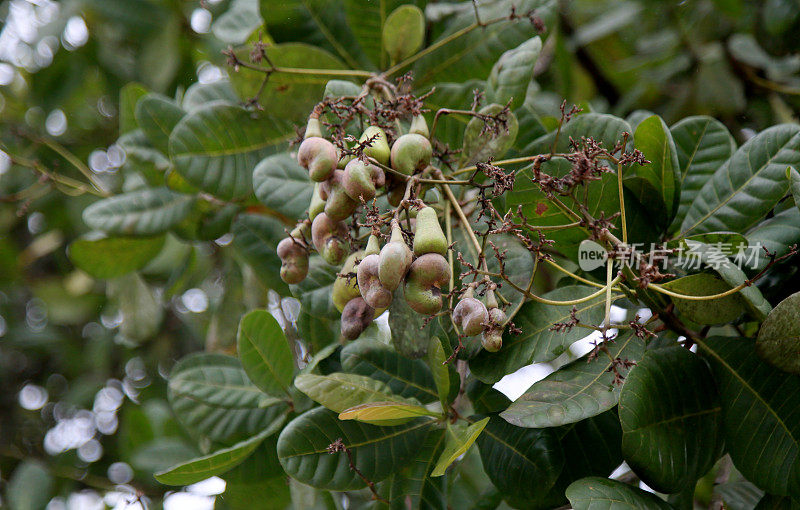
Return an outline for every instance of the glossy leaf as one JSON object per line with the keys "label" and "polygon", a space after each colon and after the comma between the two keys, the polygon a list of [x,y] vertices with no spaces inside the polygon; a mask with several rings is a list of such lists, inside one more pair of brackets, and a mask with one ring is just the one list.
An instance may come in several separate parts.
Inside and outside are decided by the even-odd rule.
{"label": "glossy leaf", "polygon": [[259,0],[233,0],[228,8],[224,13],[214,20],[211,26],[212,33],[221,41],[228,44],[240,44],[245,42],[250,34],[252,34],[262,23],[259,11]]}
{"label": "glossy leaf", "polygon": [[[500,416],[509,422],[518,426],[535,428],[550,427],[572,423],[601,413],[615,406],[619,400],[620,386],[614,383],[614,374],[610,372],[611,362],[606,356],[599,356],[591,361],[585,356],[565,366],[533,385]],[[627,334],[618,338],[608,346],[610,357],[638,361],[643,354],[643,342],[633,334]]]}
{"label": "glossy leaf", "polygon": [[677,152],[678,162],[681,175],[680,198],[678,211],[673,222],[673,228],[679,228],[690,206],[703,186],[711,177],[730,157],[736,149],[736,143],[724,125],[711,117],[703,116],[692,116],[681,120],[670,128]]}
{"label": "glossy leaf", "polygon": [[558,438],[553,429],[531,429],[516,427],[496,416],[491,418],[477,441],[485,471],[495,486],[505,495],[521,498],[534,498],[554,485],[565,463],[565,458],[560,446]]}
{"label": "glossy leaf", "polygon": [[426,362],[432,373],[438,393],[440,401],[444,407],[448,404],[448,397],[450,393],[450,367],[446,362],[447,356],[439,338],[434,336],[430,340],[430,344],[427,353]]}
{"label": "glossy leaf", "polygon": [[[695,257],[715,271],[731,287],[739,286],[747,280],[745,273],[715,246],[705,244],[689,240],[685,240],[690,250],[686,257]],[[770,304],[763,296],[757,286],[745,286],[738,293],[744,300],[751,314],[759,320],[763,320],[772,308]]]}
{"label": "glossy leaf", "polygon": [[[732,322],[745,312],[746,304],[740,294],[736,293],[719,299],[707,300],[695,300],[675,298],[671,298],[679,314],[698,324],[721,324]],[[732,288],[729,284],[717,277],[708,273],[698,273],[682,277],[663,284],[664,288],[683,295],[694,296],[708,296],[725,292]]]}
{"label": "glossy leaf", "polygon": [[253,185],[255,194],[259,201],[271,209],[291,218],[301,218],[308,208],[314,188],[308,176],[308,171],[301,167],[289,153],[280,153],[268,157],[258,163],[253,171]]}
{"label": "glossy leaf", "polygon": [[233,357],[215,354],[195,354],[182,359],[171,371],[168,386],[168,394],[171,407],[181,422],[190,430],[197,434],[201,434],[221,443],[231,444],[239,440],[250,437],[267,428],[287,407],[282,401],[266,395],[251,383],[238,360]]}
{"label": "glossy leaf", "polygon": [[141,269],[161,251],[165,242],[164,236],[156,237],[112,237],[96,239],[77,239],[70,244],[68,254],[73,264],[95,278],[107,279],[119,276]]}
{"label": "glossy leaf", "polygon": [[[438,82],[454,82],[475,79],[484,79],[488,76],[493,65],[505,50],[516,47],[538,34],[536,30],[529,22],[512,21],[495,23],[482,29],[472,30],[459,39],[459,44],[446,44],[427,54],[416,63],[414,69],[417,86]],[[519,1],[499,0],[494,2],[478,3],[478,11],[482,20],[487,20],[507,17],[513,4],[519,14],[534,11],[547,27],[551,27],[556,11],[556,2],[549,0],[525,0]],[[466,5],[454,15],[446,24],[444,29],[431,44],[435,44],[461,30],[465,30],[475,22],[475,12]]]}
{"label": "glossy leaf", "polygon": [[342,368],[347,372],[363,375],[386,383],[393,393],[402,397],[414,398],[423,403],[435,401],[438,397],[434,379],[429,369],[422,360],[412,360],[400,355],[388,345],[371,339],[361,339],[344,346],[341,355]]}
{"label": "glossy leaf", "polygon": [[[586,332],[577,327],[565,332],[552,331],[552,326],[556,323],[562,323],[570,319],[573,305],[556,306],[530,301],[524,304],[514,319],[515,325],[523,330],[521,335],[508,334],[504,335],[503,347],[499,352],[493,353],[483,351],[470,361],[470,370],[477,378],[487,383],[495,383],[507,374],[531,363],[551,361],[565,352],[572,343],[586,336]],[[578,318],[585,324],[599,324],[604,318],[604,296],[599,296],[595,299],[576,305]],[[551,300],[568,300],[582,298],[596,292],[597,289],[586,286],[575,285],[558,288],[542,296]]]}
{"label": "glossy leaf", "polygon": [[800,467],[797,462],[800,455],[800,407],[797,402],[800,391],[800,377],[777,370],[756,355],[755,342],[748,339],[732,337],[713,337],[702,341],[702,352],[709,362],[719,390],[722,404],[723,432],[727,449],[737,469],[748,479],[764,490],[777,495],[797,494],[800,487]]}
{"label": "glossy leaf", "polygon": [[54,483],[53,477],[48,470],[42,463],[32,460],[26,460],[19,463],[9,478],[5,493],[4,502],[8,504],[9,510],[38,510],[45,507],[50,499]]}
{"label": "glossy leaf", "polygon": [[113,235],[155,235],[163,233],[183,220],[190,212],[194,201],[193,197],[176,193],[164,188],[156,188],[126,193],[103,199],[88,206],[83,213],[84,222],[91,228]]}
{"label": "glossy leaf", "polygon": [[252,268],[259,280],[263,282],[266,286],[282,294],[288,294],[288,287],[280,278],[279,274],[281,262],[276,252],[277,245],[286,234],[284,224],[272,217],[254,214],[241,214],[233,223],[231,229],[234,236],[233,246],[239,256]]}
{"label": "glossy leaf", "polygon": [[660,117],[654,115],[644,120],[638,125],[634,134],[634,142],[635,148],[641,151],[650,163],[642,166],[637,164],[631,165],[627,171],[632,174],[644,178],[659,192],[666,208],[666,214],[670,221],[676,212],[680,194],[680,171],[676,148],[669,129]]}
{"label": "glossy leaf", "polygon": [[315,408],[297,417],[284,428],[278,440],[277,450],[279,459],[286,473],[301,482],[319,488],[340,491],[364,488],[365,483],[350,467],[347,454],[343,452],[332,454],[328,452],[329,445],[340,439],[344,446],[350,450],[353,464],[367,479],[377,483],[408,464],[421,447],[431,420],[415,420],[399,426],[382,427],[351,421],[339,421],[335,413],[323,408]]}
{"label": "glossy leaf", "polygon": [[787,208],[787,209],[760,223],[748,231],[746,235],[751,251],[739,257],[743,260],[743,266],[756,271],[762,270],[769,262],[769,258],[764,255],[762,246],[779,257],[788,253],[789,247],[800,242],[800,211],[797,207]]}
{"label": "glossy leaf", "polygon": [[129,82],[120,89],[119,110],[119,134],[121,135],[136,130],[138,127],[135,117],[135,111],[136,105],[139,99],[148,93],[147,89],[141,84],[134,82]]}
{"label": "glossy leaf", "polygon": [[405,423],[413,419],[426,416],[441,417],[441,413],[437,413],[429,410],[419,405],[389,401],[384,402],[373,402],[359,405],[349,408],[342,412],[338,416],[340,420],[355,420],[376,425],[397,425]]}
{"label": "glossy leaf", "polygon": [[800,127],[790,124],[782,124],[767,129],[747,141],[714,175],[702,188],[688,210],[681,226],[682,233],[699,233],[724,230],[743,232],[763,218],[788,191],[789,184],[786,178],[786,166],[800,166]]}
{"label": "glossy leaf", "polygon": [[673,346],[648,352],[630,372],[620,394],[619,413],[622,430],[622,450],[626,461],[647,485],[662,493],[677,493],[692,486],[712,467],[718,456],[721,443],[721,407],[713,378],[705,362],[696,355],[681,346]]}
{"label": "glossy leaf", "polygon": [[[481,161],[486,161],[491,158],[500,159],[513,145],[517,135],[519,127],[516,117],[512,112],[508,112],[505,116],[507,120],[506,128],[500,126],[496,132],[492,131],[484,132],[486,124],[476,116],[470,120],[465,129],[462,156],[462,161],[466,166]],[[479,110],[482,115],[498,115],[505,106],[497,104],[491,104]]]}
{"label": "glossy leaf", "polygon": [[342,315],[336,308],[332,299],[333,285],[340,268],[326,263],[319,255],[311,255],[309,261],[309,271],[307,276],[301,283],[290,286],[292,293],[301,303],[304,312],[315,318],[321,319],[338,320]]}
{"label": "glossy leaf", "polygon": [[252,169],[261,159],[274,152],[289,139],[286,120],[266,113],[257,117],[243,108],[223,102],[211,103],[188,114],[175,126],[170,136],[169,153],[176,170],[191,184],[222,199],[242,199],[252,191]]}
{"label": "glossy leaf", "polygon": [[269,311],[262,310],[254,310],[245,315],[241,320],[237,335],[237,351],[245,372],[253,383],[266,393],[280,398],[286,395],[291,385],[294,373],[294,360],[288,341],[281,327]]}
{"label": "glossy leaf", "polygon": [[400,403],[419,404],[415,401],[394,395],[389,387],[384,382],[361,375],[344,373],[333,373],[328,375],[302,374],[295,379],[295,387],[319,404],[335,412],[339,413],[359,405],[374,402],[385,402],[390,401]]}
{"label": "glossy leaf", "polygon": [[573,483],[567,488],[566,495],[575,510],[672,510],[671,506],[656,496],[636,487],[611,479],[595,477],[587,477]]}
{"label": "glossy leaf", "polygon": [[232,104],[237,104],[239,100],[234,91],[229,80],[222,79],[215,82],[209,83],[194,83],[187,89],[183,97],[182,108],[188,112],[193,112],[209,103],[220,101]]}
{"label": "glossy leaf", "polygon": [[504,105],[510,100],[512,110],[517,108],[525,101],[527,89],[531,81],[533,70],[542,48],[541,37],[537,36],[526,41],[518,46],[503,53],[494,65],[487,80],[487,94],[492,102]]}
{"label": "glossy leaf", "polygon": [[556,428],[555,431],[559,438],[565,459],[564,467],[555,484],[548,492],[537,499],[542,503],[538,506],[543,510],[567,504],[565,493],[566,489],[572,482],[588,476],[608,476],[623,462],[621,447],[622,432],[616,408],[593,417],[571,424]]}
{"label": "glossy leaf", "polygon": [[277,508],[286,508],[291,502],[290,488],[277,456],[276,447],[277,439],[273,436],[265,439],[255,452],[244,461],[223,475],[225,483],[225,492],[217,496],[215,507],[235,509],[245,508],[249,510],[271,510]]}
{"label": "glossy leaf", "polygon": [[431,477],[430,473],[445,444],[445,431],[440,429],[432,429],[427,434],[420,450],[413,462],[399,471],[383,482],[381,493],[389,501],[391,510],[411,510],[434,509],[445,510],[447,506],[447,492],[446,477]]}
{"label": "glossy leaf", "polygon": [[226,472],[240,464],[255,451],[265,438],[277,432],[285,421],[285,416],[273,422],[268,428],[249,439],[240,442],[228,448],[224,448],[199,458],[184,462],[154,475],[159,482],[168,485],[189,485]]}
{"label": "glossy leaf", "polygon": [[468,425],[460,423],[448,424],[445,433],[445,446],[430,476],[436,477],[444,475],[447,468],[469,449],[478,438],[491,418],[487,417]]}
{"label": "glossy leaf", "polygon": [[[304,124],[310,111],[322,97],[327,78],[314,74],[274,73],[263,88],[264,74],[247,69],[239,69],[239,72],[229,72],[232,85],[242,102],[255,98],[269,115],[268,119],[282,119],[280,123],[275,122],[275,127],[281,135],[286,135],[283,142],[296,136],[291,123]],[[345,64],[334,55],[324,49],[307,44],[293,42],[267,46],[264,50],[271,63],[278,67],[316,69],[345,69]],[[236,55],[243,61],[249,61],[250,46],[243,46],[236,50]]]}
{"label": "glossy leaf", "polygon": [[769,314],[760,327],[756,345],[758,354],[764,359],[773,365],[789,373],[800,374],[800,291],[781,301]]}
{"label": "glossy leaf", "polygon": [[135,117],[138,125],[152,145],[164,154],[168,154],[170,134],[175,126],[185,114],[184,110],[168,97],[158,94],[150,93],[141,98],[136,104]]}
{"label": "glossy leaf", "polygon": [[160,296],[156,295],[151,288],[138,273],[130,273],[113,279],[108,282],[106,292],[109,298],[115,302],[123,318],[119,328],[120,338],[132,342],[140,342],[153,336],[158,332],[164,313]]}
{"label": "glossy leaf", "polygon": [[[423,44],[425,33],[425,21],[424,14],[418,6],[406,4],[396,8],[386,17],[382,30],[383,49],[388,53],[391,62],[395,63],[416,53]],[[360,18],[358,25],[363,24],[363,18]],[[361,5],[363,15],[365,5]],[[356,36],[360,35],[357,30]]]}

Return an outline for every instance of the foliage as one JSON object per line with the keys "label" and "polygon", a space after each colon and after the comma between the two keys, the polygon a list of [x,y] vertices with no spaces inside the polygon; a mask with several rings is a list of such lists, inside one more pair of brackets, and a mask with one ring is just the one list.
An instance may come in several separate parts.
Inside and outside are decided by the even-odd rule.
{"label": "foliage", "polygon": [[[217,508],[600,508],[785,507],[800,502],[799,299],[795,256],[800,235],[800,74],[800,10],[793,0],[691,2],[510,0],[462,2],[321,0],[182,2],[170,0],[76,0],[38,11],[36,35],[20,41],[53,61],[15,60],[0,100],[3,111],[0,157],[0,379],[8,390],[0,403],[2,501],[12,509],[42,508],[53,498],[77,498],[87,488],[155,508],[175,489],[218,476],[227,483]],[[533,363],[550,370],[513,401],[501,393],[504,378]],[[11,23],[22,7],[13,2],[0,13]],[[89,39],[74,39],[82,23]]]}

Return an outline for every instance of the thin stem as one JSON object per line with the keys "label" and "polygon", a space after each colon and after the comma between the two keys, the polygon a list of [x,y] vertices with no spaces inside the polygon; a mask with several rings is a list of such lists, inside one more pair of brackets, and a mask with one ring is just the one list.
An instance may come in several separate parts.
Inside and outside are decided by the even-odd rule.
{"label": "thin stem", "polygon": [[[473,244],[478,251],[480,257],[481,249],[481,244],[478,240],[466,216],[457,199],[450,188],[448,184],[440,184],[441,188],[447,196],[458,216]],[[441,170],[435,168],[434,173],[437,177],[442,178],[443,176]]]}
{"label": "thin stem", "polygon": [[604,290],[606,294],[605,301],[605,317],[603,325],[603,332],[605,333],[610,326],[611,320],[610,321],[611,302],[612,304],[611,296],[612,284],[611,284],[613,272],[613,259],[609,258],[607,265],[607,272],[606,279],[607,283]]}
{"label": "thin stem", "polygon": [[[480,274],[505,280],[508,285],[524,295],[528,298],[543,304],[559,306],[579,304],[593,299],[606,293],[607,286],[604,286],[596,292],[583,298],[563,301],[551,300],[533,294],[517,285],[504,275],[487,271],[476,271]],[[611,287],[615,285],[622,279],[619,275],[609,282]]]}
{"label": "thin stem", "polygon": [[[451,203],[448,201],[445,205],[445,228],[448,245],[452,244],[452,232]],[[454,272],[453,250],[448,250],[448,263],[451,269],[451,272],[449,282],[449,291],[452,292],[454,287],[454,281],[455,277]]]}
{"label": "thin stem", "polygon": [[627,229],[624,196],[622,173],[622,168],[619,163],[617,166],[617,172],[618,188],[620,208],[621,219],[622,235],[622,239],[623,243],[627,243]]}
{"label": "thin stem", "polygon": [[544,260],[553,267],[558,270],[570,277],[585,284],[599,288],[604,288],[605,285],[589,280],[571,272],[554,261],[549,259]]}
{"label": "thin stem", "polygon": [[658,284],[650,283],[647,288],[666,295],[679,299],[698,301],[711,300],[720,299],[736,293],[746,287],[750,286],[751,282],[750,281],[746,281],[726,291],[721,293],[710,295],[699,296],[685,295],[671,291]]}
{"label": "thin stem", "polygon": [[331,76],[363,77],[368,78],[374,76],[371,72],[362,70],[328,69],[299,68],[279,67],[275,66],[269,67],[264,67],[245,62],[237,59],[236,65],[242,67],[252,70],[265,73],[296,74],[300,75]]}

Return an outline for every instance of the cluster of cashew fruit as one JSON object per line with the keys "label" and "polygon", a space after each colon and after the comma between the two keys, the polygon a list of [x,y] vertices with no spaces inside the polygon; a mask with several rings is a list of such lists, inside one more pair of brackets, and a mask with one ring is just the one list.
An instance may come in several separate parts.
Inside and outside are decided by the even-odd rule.
{"label": "cluster of cashew fruit", "polygon": [[[432,156],[427,126],[422,116],[414,117],[408,133],[398,137],[390,148],[386,133],[378,126],[367,127],[358,142],[364,144],[363,158],[342,155],[335,145],[323,137],[319,119],[312,114],[297,155],[299,164],[308,170],[310,179],[316,183],[306,218],[278,244],[277,253],[282,262],[281,277],[288,284],[299,284],[307,275],[309,268],[309,253],[313,248],[329,264],[342,267],[333,286],[333,303],[342,314],[341,333],[347,339],[356,339],[373,320],[390,306],[398,288],[403,287],[403,296],[410,308],[423,315],[439,314],[445,303],[441,288],[450,282],[451,268],[447,258],[448,243],[434,208],[425,205],[415,213],[412,246],[407,243],[397,214],[391,219],[389,240],[382,248],[379,235],[370,235],[365,249],[351,253],[346,219],[352,215],[360,204],[374,199],[381,188],[385,188],[390,205],[397,206],[402,201],[405,185],[396,176],[384,173],[380,164],[408,177],[428,167]],[[481,334],[483,347],[490,352],[500,350],[506,316],[499,307],[492,290],[487,291],[487,304],[474,297],[474,287],[470,285],[453,311],[453,320],[465,337]]]}

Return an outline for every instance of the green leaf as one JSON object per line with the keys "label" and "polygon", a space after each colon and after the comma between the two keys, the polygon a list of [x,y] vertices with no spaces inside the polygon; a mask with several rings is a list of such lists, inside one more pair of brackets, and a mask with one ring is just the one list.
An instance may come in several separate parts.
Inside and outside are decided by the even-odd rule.
{"label": "green leaf", "polygon": [[677,211],[680,194],[680,171],[676,148],[669,129],[661,118],[655,115],[639,123],[634,135],[634,146],[641,151],[650,163],[643,166],[635,164],[628,168],[628,172],[646,179],[660,194],[666,207],[667,225],[671,221]]}
{"label": "green leaf", "polygon": [[[340,268],[329,264],[317,255],[311,255],[309,259],[309,271],[307,276],[301,283],[291,285],[290,288],[293,296],[299,300],[305,313],[315,318],[333,320],[339,319],[342,315],[336,308],[332,299],[333,285]],[[336,339],[340,336],[337,332]]]}
{"label": "green leaf", "polygon": [[587,477],[573,483],[567,488],[566,495],[575,510],[672,510],[671,506],[656,496],[640,489],[618,481],[597,477]]}
{"label": "green leaf", "polygon": [[800,166],[800,125],[784,124],[766,129],[746,142],[714,175],[702,188],[688,210],[681,226],[682,235],[689,232],[698,233],[724,230],[738,232],[743,232],[763,218],[787,192],[789,184],[786,178],[786,166]]}
{"label": "green leaf", "polygon": [[440,477],[432,478],[430,475],[436,461],[444,447],[445,441],[445,431],[440,429],[432,429],[427,434],[421,448],[414,461],[382,482],[381,493],[390,503],[390,507],[394,510],[409,510],[436,509],[445,510],[447,506],[447,491],[446,478]]}
{"label": "green leaf", "polygon": [[306,374],[298,375],[295,381],[295,387],[314,401],[336,413],[340,413],[361,404],[376,402],[393,402],[411,404],[418,404],[417,401],[408,399],[394,395],[388,385],[383,382],[363,375],[344,373],[334,373],[326,375]]}
{"label": "green leaf", "polygon": [[228,471],[245,461],[267,437],[277,432],[285,422],[285,416],[271,423],[269,428],[250,438],[240,442],[228,448],[223,448],[205,456],[181,463],[154,475],[159,482],[168,485],[187,485],[199,482],[211,477],[219,475]]}
{"label": "green leaf", "polygon": [[261,15],[270,34],[277,41],[300,41],[322,47],[337,54],[352,68],[364,67],[370,63],[362,51],[347,22],[343,0],[286,0],[277,4],[271,0],[261,0]]}
{"label": "green leaf", "polygon": [[758,354],[765,360],[775,366],[787,372],[794,374],[800,374],[800,318],[800,291],[781,301],[769,314],[761,326],[758,335],[756,346]]}
{"label": "green leaf", "polygon": [[691,487],[711,468],[719,455],[721,443],[721,408],[713,377],[704,361],[683,347],[675,346],[648,352],[630,372],[620,393],[619,414],[622,430],[622,450],[626,461],[648,486],[662,493],[676,493]]}
{"label": "green leaf", "polygon": [[555,429],[560,441],[565,460],[564,467],[555,484],[546,495],[536,498],[541,501],[540,508],[548,510],[556,506],[567,504],[565,491],[572,482],[588,476],[608,476],[623,462],[621,447],[622,431],[616,409],[612,409],[594,417]]}
{"label": "green leaf", "polygon": [[196,82],[189,86],[183,97],[182,108],[188,112],[191,113],[203,107],[208,103],[221,101],[229,103],[233,105],[237,104],[239,100],[228,79],[222,79],[215,82],[209,83],[204,83]]}
{"label": "green leaf", "polygon": [[690,249],[688,241],[700,242],[709,245],[713,245],[717,248],[725,255],[729,257],[738,255],[740,251],[746,250],[750,244],[745,236],[739,233],[727,232],[710,232],[712,233],[696,234],[687,236],[683,238],[675,239],[669,241],[664,245],[665,249],[676,249],[685,250]]}
{"label": "green leaf", "polygon": [[787,171],[788,177],[790,181],[790,189],[796,206],[800,210],[800,173],[794,168],[788,166]]}
{"label": "green leaf", "polygon": [[486,384],[477,379],[473,379],[466,385],[466,393],[476,413],[481,414],[490,414],[497,413],[507,408],[511,403],[507,396],[495,389],[492,385]]}
{"label": "green leaf", "polygon": [[340,439],[344,446],[349,449],[353,465],[369,480],[377,483],[408,464],[420,449],[431,420],[415,420],[399,426],[383,427],[355,422],[338,420],[336,414],[324,408],[315,408],[297,417],[284,428],[278,440],[277,450],[279,459],[286,473],[301,482],[318,488],[339,491],[361,489],[366,485],[359,475],[351,469],[347,454],[343,452],[328,454],[328,446]]}
{"label": "green leaf", "polygon": [[[695,300],[675,298],[671,298],[679,314],[698,324],[707,325],[723,324],[732,322],[744,313],[746,309],[746,303],[738,292],[723,298],[710,300]],[[722,279],[708,273],[697,273],[673,280],[662,285],[666,289],[685,295],[694,296],[707,296],[725,292],[733,288]]]}
{"label": "green leaf", "polygon": [[407,303],[402,286],[395,291],[393,300],[388,309],[389,313],[388,323],[391,331],[391,338],[392,344],[400,355],[413,359],[421,358],[426,355],[430,340],[433,336],[440,335],[445,339],[445,335],[439,327],[438,321],[430,321],[425,325],[425,316],[413,311]]}
{"label": "green leaf", "polygon": [[[611,363],[607,356],[601,355],[590,361],[588,355],[565,366],[533,385],[500,416],[514,425],[536,428],[557,426],[572,423],[601,413],[615,406],[619,400],[620,386],[614,383],[614,374],[610,371]],[[641,359],[644,349],[642,340],[629,333],[608,345],[609,355],[613,358],[619,358],[634,361]]]}
{"label": "green leaf", "polygon": [[148,92],[144,86],[135,82],[131,82],[124,85],[120,90],[119,123],[119,131],[120,135],[136,130],[138,127],[135,117],[135,110],[138,100]]}
{"label": "green leaf", "polygon": [[340,420],[355,420],[376,425],[397,425],[405,423],[412,419],[427,416],[437,417],[441,418],[444,415],[429,410],[419,405],[398,402],[388,401],[386,402],[374,402],[357,405],[342,412],[338,416]]}
{"label": "green leaf", "polygon": [[522,105],[525,100],[528,86],[531,81],[534,67],[542,48],[542,42],[540,36],[535,36],[516,47],[503,53],[494,65],[487,80],[487,95],[490,101],[503,105],[507,104],[512,99],[511,105],[512,111]]}
{"label": "green leaf", "polygon": [[[715,246],[705,244],[687,239],[686,242],[690,249],[688,257],[697,257],[705,264],[718,273],[723,280],[733,288],[747,281],[747,277],[743,271],[729,259]],[[757,286],[745,286],[738,293],[745,301],[751,314],[759,320],[764,320],[772,308],[770,304],[763,296]]]}
{"label": "green leaf", "polygon": [[11,475],[6,488],[6,495],[3,502],[8,504],[9,510],[38,510],[44,508],[50,499],[54,483],[49,471],[39,461],[26,460],[18,464]]}
{"label": "green leaf", "polygon": [[447,356],[439,338],[434,336],[430,340],[430,344],[428,348],[426,360],[434,379],[439,396],[440,401],[445,408],[448,404],[450,389],[450,367],[446,364]]}
{"label": "green leaf", "polygon": [[106,292],[109,298],[116,303],[119,311],[122,315],[122,322],[119,329],[120,336],[124,339],[133,342],[143,341],[157,334],[164,315],[161,300],[145,282],[138,273],[131,273],[108,281]]}
{"label": "green leaf", "polygon": [[253,171],[253,185],[255,194],[259,201],[271,209],[291,218],[301,218],[307,210],[310,202],[314,187],[308,176],[308,171],[301,167],[289,153],[280,153],[268,157],[258,163]]}
{"label": "green leaf", "polygon": [[[425,28],[425,19],[424,14],[420,8],[414,5],[400,5],[389,14],[385,21],[382,31],[383,47],[388,54],[392,63],[396,63],[416,53],[424,42]],[[363,14],[365,5],[361,4],[361,13]],[[363,22],[363,18],[360,18],[359,25]]]}
{"label": "green leaf", "polygon": [[485,471],[493,483],[503,495],[531,499],[546,492],[556,481],[565,463],[564,457],[558,438],[553,429],[532,429],[516,427],[494,415],[486,426],[477,441]]}
{"label": "green leaf", "polygon": [[272,314],[264,310],[254,310],[245,315],[241,320],[237,335],[237,350],[245,372],[253,383],[266,393],[280,398],[286,394],[292,383],[294,372],[294,365],[293,356],[284,332]]}
{"label": "green leaf", "polygon": [[250,381],[238,360],[229,356],[202,353],[188,356],[176,364],[170,375],[168,385],[168,395],[171,407],[180,421],[192,432],[222,443],[231,444],[254,435],[264,430],[287,409],[285,402],[266,395]]}
{"label": "green leaf", "polygon": [[428,403],[436,400],[438,396],[433,376],[423,360],[412,360],[400,355],[388,345],[371,339],[361,339],[345,345],[340,356],[343,369],[347,372],[363,375],[386,383],[393,394],[408,398],[413,398],[423,403]]}
{"label": "green leaf", "polygon": [[758,257],[750,257],[751,254],[740,256],[740,260],[744,260],[747,267],[756,271],[762,270],[769,262],[769,258],[764,255],[761,245],[779,258],[789,252],[789,247],[800,242],[800,211],[796,206],[785,210],[760,223],[746,233],[746,237],[752,250],[757,248]]}
{"label": "green leaf", "polygon": [[136,104],[135,117],[139,127],[153,146],[164,154],[168,154],[170,134],[177,123],[182,119],[185,114],[184,110],[178,106],[174,100],[160,94],[151,93],[142,97]]}
{"label": "green leaf", "polygon": [[211,26],[212,33],[221,41],[228,44],[243,44],[247,39],[262,23],[259,10],[259,0],[233,0],[230,4],[229,8],[221,16],[217,17]]}
{"label": "green leaf", "polygon": [[736,143],[724,125],[711,117],[703,116],[695,116],[685,118],[671,127],[670,131],[675,144],[681,176],[679,208],[672,225],[672,229],[677,229],[683,221],[690,206],[697,196],[703,186],[714,174],[732,155],[736,149]]}
{"label": "green leaf", "polygon": [[161,251],[165,242],[165,236],[132,238],[122,237],[111,237],[96,239],[77,239],[69,245],[68,255],[74,265],[97,279],[107,279],[119,276],[141,269]]}
{"label": "green leaf", "polygon": [[[230,72],[230,79],[234,89],[242,101],[257,99],[259,104],[269,113],[269,117],[284,121],[274,127],[279,129],[278,133],[285,136],[281,141],[292,139],[295,135],[290,123],[304,124],[311,109],[320,101],[328,78],[315,74],[273,73],[262,89],[265,74],[244,68],[236,72]],[[321,48],[301,43],[284,43],[269,46],[265,48],[266,55],[275,66],[287,68],[335,69],[344,69],[345,65],[336,56]],[[249,61],[250,46],[244,46],[236,50],[236,55],[243,61]]]}
{"label": "green leaf", "polygon": [[271,111],[257,117],[243,108],[222,102],[215,102],[186,115],[172,130],[169,143],[169,152],[176,171],[190,183],[204,191],[223,199],[243,199],[252,192],[252,169],[259,161],[268,155],[277,151],[277,147],[290,139],[287,121]]}
{"label": "green leaf", "polygon": [[[519,127],[516,117],[511,111],[506,114],[508,128],[498,127],[498,132],[483,132],[485,124],[481,119],[474,117],[470,120],[465,129],[462,156],[462,163],[466,166],[481,161],[486,161],[491,158],[498,159],[506,153],[513,145],[517,135]],[[505,107],[498,104],[491,104],[482,108],[479,113],[486,115],[496,115]]]}
{"label": "green leaf", "polygon": [[[443,45],[426,55],[417,62],[414,69],[416,80],[415,85],[419,87],[428,83],[443,82],[461,82],[472,79],[484,79],[502,53],[510,48],[514,48],[538,34],[536,30],[526,19],[500,22],[488,26],[471,30],[459,38],[457,43]],[[536,16],[542,19],[546,27],[554,26],[557,1],[549,0],[497,0],[497,1],[478,3],[478,10],[482,21],[508,17],[513,4],[517,13],[527,13],[535,10]],[[432,43],[433,45],[475,24],[475,12],[468,7],[459,11],[445,24],[445,28]]]}
{"label": "green leaf", "polygon": [[[516,335],[510,334],[504,335],[503,347],[499,352],[493,353],[482,351],[469,362],[471,372],[483,382],[491,384],[498,381],[507,374],[531,363],[551,361],[565,352],[572,343],[586,336],[586,332],[580,328],[573,328],[569,331],[561,332],[551,330],[553,324],[565,322],[570,319],[573,305],[556,306],[530,301],[524,304],[514,319],[515,325],[523,330],[522,334]],[[576,305],[578,318],[585,324],[600,324],[604,318],[605,306],[604,296],[599,296],[595,299]],[[543,297],[552,300],[566,300],[583,298],[598,290],[587,286],[574,285],[559,288],[547,293]]]}
{"label": "green leaf", "polygon": [[[358,0],[344,0],[344,12],[349,26],[360,47],[374,65],[380,68],[385,68],[385,54],[384,50],[388,51],[389,47],[384,47],[385,41],[381,36],[386,31],[385,26],[394,10],[402,4],[404,0],[382,0],[378,2],[362,2]],[[392,23],[399,23],[406,18],[400,18]],[[425,2],[421,2],[423,7]]]}
{"label": "green leaf", "polygon": [[217,502],[214,508],[218,507],[233,510],[243,509],[252,510],[270,510],[290,507],[291,501],[290,488],[278,458],[276,448],[277,439],[273,436],[265,439],[257,449],[244,461],[223,475],[226,484],[224,493],[217,496]]}
{"label": "green leaf", "polygon": [[778,495],[797,494],[800,487],[800,466],[797,461],[800,454],[800,421],[798,417],[798,396],[800,392],[800,378],[775,369],[756,355],[755,341],[749,339],[730,337],[713,337],[701,341],[700,346],[711,367],[719,391],[722,404],[723,432],[727,449],[737,469],[749,480],[766,491]]}
{"label": "green leaf", "polygon": [[114,235],[155,235],[163,233],[183,220],[190,212],[194,202],[194,197],[176,193],[164,188],[155,188],[131,192],[118,195],[100,200],[88,206],[83,212],[83,220],[90,228]]}
{"label": "green leaf", "polygon": [[281,262],[276,252],[277,245],[286,234],[284,230],[286,226],[278,220],[272,217],[254,214],[241,214],[232,224],[231,231],[234,235],[233,246],[237,253],[253,270],[260,281],[266,286],[284,295],[288,293],[288,287],[280,278],[279,274]]}
{"label": "green leaf", "polygon": [[758,503],[753,510],[796,510],[798,507],[798,503],[789,497],[785,496],[778,496],[766,494]]}
{"label": "green leaf", "polygon": [[469,449],[479,436],[491,418],[487,417],[468,425],[462,423],[448,424],[445,435],[446,440],[444,448],[430,476],[435,477],[444,475],[447,468]]}

